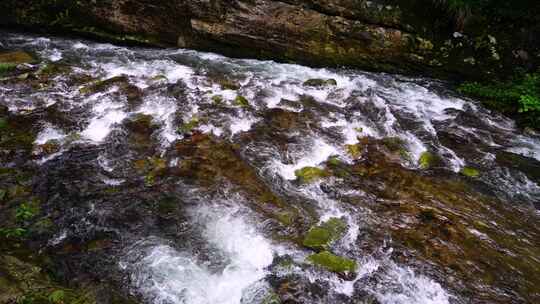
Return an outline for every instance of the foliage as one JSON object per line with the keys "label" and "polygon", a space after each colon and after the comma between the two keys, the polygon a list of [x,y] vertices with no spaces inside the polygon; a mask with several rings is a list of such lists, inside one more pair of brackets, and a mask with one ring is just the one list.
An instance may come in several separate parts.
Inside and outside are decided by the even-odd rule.
{"label": "foliage", "polygon": [[60,304],[64,302],[65,296],[65,292],[62,290],[56,290],[49,295],[48,299],[50,303],[55,304]]}
{"label": "foliage", "polygon": [[515,114],[525,125],[537,128],[540,128],[540,72],[518,76],[507,82],[494,82],[485,84],[476,82],[468,82],[461,85],[458,90],[465,94],[485,100],[486,104],[498,110],[511,114]]}
{"label": "foliage", "polygon": [[30,203],[22,203],[16,210],[15,216],[18,222],[19,221],[26,221],[32,219],[35,215],[36,217],[37,211],[38,211],[36,207],[31,205]]}
{"label": "foliage", "polygon": [[17,227],[19,228],[0,228],[0,236],[8,239],[17,238],[22,238],[26,236],[27,234],[27,230],[23,228]]}

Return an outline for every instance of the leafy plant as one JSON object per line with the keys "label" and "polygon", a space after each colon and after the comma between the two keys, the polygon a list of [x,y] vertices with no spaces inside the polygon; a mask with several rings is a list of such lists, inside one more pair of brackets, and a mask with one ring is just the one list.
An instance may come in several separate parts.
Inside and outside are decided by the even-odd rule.
{"label": "leafy plant", "polygon": [[50,303],[55,304],[60,304],[64,303],[65,297],[65,292],[62,290],[56,290],[49,295],[48,299]]}
{"label": "leafy plant", "polygon": [[27,234],[27,230],[23,228],[0,228],[0,236],[1,236],[8,239],[15,238],[22,238],[26,236]]}
{"label": "leafy plant", "polygon": [[481,99],[489,106],[496,109],[513,115],[517,115],[521,122],[528,126],[536,128],[540,127],[540,73],[534,73],[532,74],[526,74],[519,76],[507,82],[494,82],[485,84],[476,82],[470,82],[462,84],[458,89],[462,93]]}
{"label": "leafy plant", "polygon": [[16,209],[15,216],[18,222],[19,221],[26,221],[32,219],[37,213],[36,207],[33,206],[28,203],[23,203]]}

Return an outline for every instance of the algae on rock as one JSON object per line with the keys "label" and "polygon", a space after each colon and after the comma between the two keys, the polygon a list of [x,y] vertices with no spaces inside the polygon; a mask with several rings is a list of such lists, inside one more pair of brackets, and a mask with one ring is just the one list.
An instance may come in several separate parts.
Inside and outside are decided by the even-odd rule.
{"label": "algae on rock", "polygon": [[316,250],[327,250],[331,243],[341,238],[346,231],[347,225],[344,221],[338,218],[332,218],[320,225],[312,227],[308,232],[303,241],[303,245],[309,248]]}
{"label": "algae on rock", "polygon": [[319,253],[308,256],[307,260],[316,265],[324,268],[332,272],[340,273],[347,272],[353,272],[357,270],[357,265],[355,261],[350,259],[335,255],[327,251],[324,251]]}

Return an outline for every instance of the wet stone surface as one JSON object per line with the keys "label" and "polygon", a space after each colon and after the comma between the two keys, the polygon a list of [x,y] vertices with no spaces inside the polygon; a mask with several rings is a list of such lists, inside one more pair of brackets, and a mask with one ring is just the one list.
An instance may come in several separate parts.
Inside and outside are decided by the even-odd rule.
{"label": "wet stone surface", "polygon": [[485,110],[474,101],[462,99],[440,82],[347,70],[330,70],[252,60],[232,59],[213,54],[174,49],[129,48],[86,41],[1,32],[2,52],[23,52],[29,56],[0,56],[15,63],[0,79],[0,259],[0,303],[23,301],[66,303],[155,303],[159,304],[308,303],[534,303],[540,301],[540,221],[540,136],[534,132],[522,133],[511,120]]}

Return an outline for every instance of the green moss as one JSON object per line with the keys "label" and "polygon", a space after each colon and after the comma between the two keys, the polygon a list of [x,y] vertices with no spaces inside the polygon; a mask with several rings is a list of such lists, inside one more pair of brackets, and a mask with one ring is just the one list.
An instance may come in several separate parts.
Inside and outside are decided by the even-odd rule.
{"label": "green moss", "polygon": [[114,85],[125,84],[129,81],[126,76],[116,76],[111,78],[103,80],[99,80],[91,84],[80,89],[80,93],[85,94],[90,94],[98,92],[101,92]]}
{"label": "green moss", "polygon": [[16,64],[8,63],[0,63],[0,76],[2,76],[16,69]]}
{"label": "green moss", "polygon": [[310,79],[306,80],[303,84],[305,86],[317,87],[330,86],[335,86],[337,85],[337,81],[334,79],[320,79],[316,78],[318,79]]}
{"label": "green moss", "polygon": [[354,158],[358,158],[361,154],[362,151],[361,150],[359,145],[357,144],[353,144],[355,145],[347,145],[345,146],[346,150],[351,157]]}
{"label": "green moss", "polygon": [[419,165],[421,169],[427,169],[431,168],[436,161],[437,161],[437,157],[432,153],[428,151],[424,151],[420,156],[419,161]]}
{"label": "green moss", "polygon": [[469,177],[474,178],[479,177],[480,173],[478,170],[470,167],[464,167],[460,172],[461,174],[466,176]]}
{"label": "green moss", "polygon": [[350,259],[338,256],[335,255],[327,251],[324,251],[319,253],[311,255],[306,259],[315,265],[316,265],[324,268],[332,272],[340,273],[343,272],[353,272],[356,270],[357,266],[356,262]]}
{"label": "green moss", "polygon": [[272,292],[271,292],[263,299],[262,304],[280,304],[281,302],[279,297],[276,293]]}
{"label": "green moss", "polygon": [[192,117],[189,121],[185,123],[178,128],[178,132],[181,133],[189,133],[194,129],[198,127],[200,123],[200,121],[198,117]]}
{"label": "green moss", "polygon": [[223,90],[238,90],[240,89],[240,85],[237,83],[229,79],[223,78],[218,81],[220,85]]}
{"label": "green moss", "polygon": [[234,103],[236,105],[242,107],[248,107],[250,106],[249,102],[244,96],[240,95],[239,95],[235,98]]}
{"label": "green moss", "polygon": [[305,167],[294,171],[296,178],[296,179],[302,183],[309,183],[317,180],[323,177],[327,176],[327,173],[322,169],[315,167]]}
{"label": "green moss", "polygon": [[331,219],[322,224],[318,226],[312,227],[308,232],[304,239],[303,244],[305,246],[317,250],[323,250],[328,249],[329,245],[334,241],[342,237],[342,235],[346,232],[347,226],[345,222],[338,218],[331,218]]}
{"label": "green moss", "polygon": [[331,156],[327,161],[328,164],[332,166],[337,166],[341,164],[342,163],[337,156]]}
{"label": "green moss", "polygon": [[5,118],[1,118],[0,116],[0,130],[2,130],[8,127],[8,123],[6,119]]}
{"label": "green moss", "polygon": [[7,64],[15,65],[23,63],[30,63],[35,62],[35,59],[29,54],[23,51],[14,51],[10,52],[0,53],[0,63]]}
{"label": "green moss", "polygon": [[392,152],[399,152],[403,149],[404,149],[405,144],[403,140],[401,138],[395,137],[388,137],[381,140],[382,144]]}
{"label": "green moss", "polygon": [[214,104],[221,104],[223,101],[223,96],[219,95],[214,95],[213,97],[212,95],[212,100]]}

